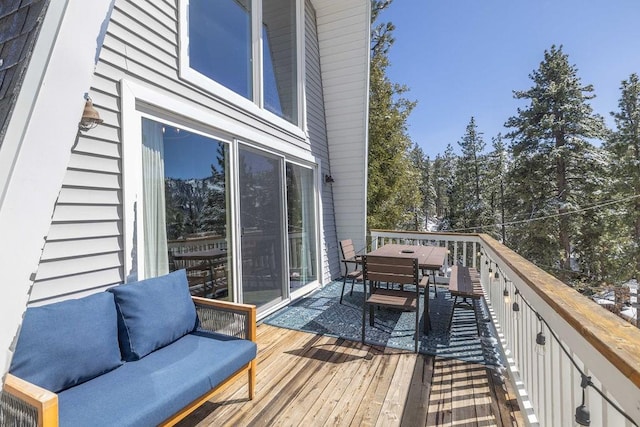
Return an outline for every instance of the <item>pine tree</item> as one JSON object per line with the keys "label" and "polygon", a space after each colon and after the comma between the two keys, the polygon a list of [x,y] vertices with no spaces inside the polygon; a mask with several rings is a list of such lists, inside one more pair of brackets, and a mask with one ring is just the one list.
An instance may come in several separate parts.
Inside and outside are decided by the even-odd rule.
{"label": "pine tree", "polygon": [[432,167],[428,156],[425,156],[424,151],[416,144],[409,154],[414,167],[418,171],[419,175],[418,180],[421,197],[421,204],[415,208],[414,225],[414,230],[427,230],[429,219],[434,219],[435,215],[435,190],[433,184]]}
{"label": "pine tree", "polygon": [[457,159],[451,144],[447,144],[445,151],[442,156],[438,155],[434,162],[434,174],[436,197],[436,215],[442,219],[439,229],[444,230],[451,229],[455,219],[456,212],[455,208],[454,179],[454,175]]}
{"label": "pine tree", "polygon": [[444,158],[438,153],[432,164],[433,185],[434,189],[435,216],[441,219],[445,218],[446,207],[448,204],[447,191],[447,187],[446,183],[448,179],[446,175],[446,170],[444,166]]}
{"label": "pine tree", "polygon": [[506,208],[504,198],[506,183],[507,172],[510,165],[507,151],[500,133],[496,137],[492,138],[492,150],[486,157],[486,174],[485,185],[482,191],[487,202],[487,212],[488,224],[502,224],[491,227],[485,227],[485,231],[505,244],[506,244],[505,209]]}
{"label": "pine tree", "polygon": [[561,271],[569,271],[571,267],[572,245],[580,226],[579,217],[565,214],[578,208],[587,188],[596,177],[589,172],[597,158],[590,140],[605,137],[605,127],[602,117],[593,113],[588,101],[594,97],[592,85],[583,86],[577,74],[577,68],[569,64],[568,56],[559,48],[552,46],[550,50],[544,52],[544,59],[537,70],[530,75],[534,85],[528,91],[514,91],[514,98],[529,100],[529,105],[507,121],[505,126],[514,130],[506,136],[512,139],[511,148],[514,159],[514,167],[510,175],[510,198],[516,213],[523,212],[531,219],[548,215],[557,215],[551,218],[522,224],[515,231],[524,256],[550,269],[559,267]]}
{"label": "pine tree", "polygon": [[485,169],[482,152],[486,146],[479,131],[474,116],[470,118],[463,137],[458,143],[461,149],[461,155],[457,163],[454,189],[457,214],[457,220],[453,228],[462,228],[466,231],[481,231],[483,226],[487,223],[486,210],[482,197],[481,186]]}
{"label": "pine tree", "polygon": [[640,82],[638,75],[634,73],[627,80],[623,80],[620,87],[621,95],[618,105],[619,111],[611,113],[615,120],[617,129],[612,134],[607,146],[612,158],[612,172],[615,179],[615,192],[618,198],[628,198],[627,202],[621,206],[623,236],[620,236],[620,242],[626,242],[624,250],[628,254],[627,258],[631,267],[628,273],[631,277],[639,278],[640,270]]}
{"label": "pine tree", "polygon": [[[412,144],[407,132],[407,119],[416,103],[402,97],[409,89],[405,86],[391,82],[385,72],[389,65],[388,52],[394,41],[392,33],[395,27],[388,22],[372,26],[370,71],[368,181],[368,228],[400,228],[412,223],[413,208],[421,204],[418,183],[418,173],[412,165],[409,153]],[[372,1],[372,25],[381,11],[390,5],[391,1]]]}

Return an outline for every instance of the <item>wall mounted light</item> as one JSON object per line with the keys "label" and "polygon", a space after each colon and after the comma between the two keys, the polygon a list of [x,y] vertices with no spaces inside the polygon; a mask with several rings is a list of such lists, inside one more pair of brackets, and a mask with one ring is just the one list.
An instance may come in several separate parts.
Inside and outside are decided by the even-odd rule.
{"label": "wall mounted light", "polygon": [[324,179],[326,184],[327,183],[334,183],[335,181],[333,177],[331,175],[325,174]]}
{"label": "wall mounted light", "polygon": [[101,119],[99,114],[97,110],[93,106],[91,98],[87,97],[84,109],[81,120],[79,124],[79,129],[82,131],[87,131],[94,128],[99,124],[103,123],[103,119]]}

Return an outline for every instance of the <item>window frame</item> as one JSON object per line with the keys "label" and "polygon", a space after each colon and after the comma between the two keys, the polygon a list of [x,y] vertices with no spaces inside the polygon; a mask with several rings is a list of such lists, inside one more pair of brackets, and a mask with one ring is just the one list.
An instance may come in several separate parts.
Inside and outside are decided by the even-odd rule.
{"label": "window frame", "polygon": [[223,100],[238,108],[243,112],[256,118],[271,123],[288,132],[300,138],[308,137],[306,118],[306,103],[304,99],[305,53],[305,42],[304,31],[305,21],[304,0],[294,0],[296,9],[296,81],[297,109],[297,125],[264,108],[263,71],[262,14],[262,2],[267,0],[251,0],[252,21],[252,53],[253,99],[248,99],[210,78],[191,68],[189,64],[189,41],[188,20],[189,0],[178,0],[178,69],[180,78],[209,93],[216,98]]}
{"label": "window frame", "polygon": [[[173,97],[131,80],[121,79],[120,84],[122,99],[122,181],[123,263],[125,283],[144,279],[144,262],[140,263],[144,256],[144,235],[140,212],[144,209],[142,198],[142,117],[159,121],[230,144],[229,160],[232,167],[230,211],[231,219],[233,256],[235,260],[240,259],[239,220],[237,193],[237,164],[238,146],[242,144],[283,157],[283,166],[288,162],[297,163],[315,170],[316,242],[318,249],[318,273],[317,284],[323,283],[324,277],[323,264],[325,255],[321,252],[322,226],[322,184],[319,177],[321,167],[320,160],[308,150],[294,145],[276,137],[261,133],[228,117],[222,117],[180,98]],[[234,295],[240,295],[241,267],[237,261],[232,266],[234,280]],[[283,302],[273,309],[286,305],[297,296],[288,293]],[[287,227],[286,218],[283,226]]]}

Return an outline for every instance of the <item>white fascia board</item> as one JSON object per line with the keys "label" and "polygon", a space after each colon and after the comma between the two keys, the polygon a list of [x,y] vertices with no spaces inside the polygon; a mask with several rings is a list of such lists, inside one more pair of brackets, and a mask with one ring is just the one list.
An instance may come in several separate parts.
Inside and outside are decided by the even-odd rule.
{"label": "white fascia board", "polygon": [[[328,140],[331,175],[336,179],[332,187],[335,200],[344,200],[340,203],[335,203],[336,224],[338,240],[351,238],[357,248],[364,248],[366,243],[368,136],[368,112],[370,45],[370,0],[312,0],[316,13]],[[349,176],[353,177],[354,173],[362,179],[354,185]],[[348,146],[349,162],[344,162],[345,151],[342,146]],[[347,219],[359,217],[357,224]],[[345,92],[350,94],[349,99],[344,99]],[[347,24],[349,28],[336,28]],[[359,74],[360,78],[353,77]]]}
{"label": "white fascia board", "polygon": [[51,0],[41,27],[0,151],[0,266],[3,276],[3,285],[0,289],[0,365],[2,382],[10,364],[14,340],[17,336],[50,224],[55,202],[60,190],[73,145],[77,137],[78,125],[85,103],[84,94],[89,91],[95,67],[113,5],[113,0]]}

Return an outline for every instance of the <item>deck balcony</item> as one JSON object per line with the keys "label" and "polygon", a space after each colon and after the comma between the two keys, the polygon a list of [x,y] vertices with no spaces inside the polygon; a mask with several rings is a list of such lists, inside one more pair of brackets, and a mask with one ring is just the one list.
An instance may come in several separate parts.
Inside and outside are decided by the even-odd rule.
{"label": "deck balcony", "polygon": [[[241,424],[262,425],[295,425],[302,421],[307,425],[529,425],[552,426],[588,425],[595,426],[631,426],[640,424],[640,330],[597,305],[487,235],[478,234],[428,233],[372,230],[371,248],[388,243],[443,246],[449,249],[448,263],[475,267],[480,273],[488,313],[497,333],[507,366],[504,384],[486,367],[472,363],[366,345],[337,338],[283,330],[264,324],[259,326],[258,388],[255,401],[245,401],[242,382],[234,384],[184,421],[183,425]],[[444,273],[436,280],[444,286],[448,279]]]}
{"label": "deck balcony", "polygon": [[486,302],[508,363],[509,375],[527,424],[544,426],[579,425],[576,421],[577,412],[586,419],[588,410],[591,426],[631,426],[640,424],[640,329],[607,311],[490,237],[482,234],[462,234],[371,231],[372,247],[391,242],[440,245],[449,248],[449,262],[476,267],[480,273]]}

